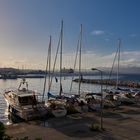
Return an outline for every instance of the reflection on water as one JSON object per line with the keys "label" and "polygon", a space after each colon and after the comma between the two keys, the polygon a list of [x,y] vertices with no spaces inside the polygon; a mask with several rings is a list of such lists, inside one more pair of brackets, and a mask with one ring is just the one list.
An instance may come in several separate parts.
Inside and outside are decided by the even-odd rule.
{"label": "reflection on water", "polygon": [[[20,83],[21,79],[13,80],[4,80],[0,79],[0,111],[0,121],[1,121],[5,124],[11,124],[13,122],[19,121],[19,118],[13,118],[13,116],[9,115],[8,111],[7,110],[7,105],[5,99],[4,101],[3,93],[5,89],[10,88],[18,88],[18,87]],[[29,87],[29,89],[36,91],[42,94],[43,92],[43,87],[44,81],[43,77],[42,79],[37,78],[39,79],[32,78],[34,79],[26,79],[28,83]],[[99,92],[101,88],[100,85],[90,84],[84,84],[82,82],[81,87],[81,93],[85,91],[88,92]],[[63,92],[65,93],[69,93],[70,89],[71,79],[73,78],[69,77],[65,77],[65,79],[62,79]],[[57,83],[55,80],[55,78],[54,77],[51,88],[51,92],[54,94],[58,94],[59,92],[59,88],[60,84],[59,83],[59,78]],[[78,83],[73,82],[73,86],[72,93],[77,93],[78,91]],[[93,76],[95,77],[89,76],[86,78],[100,79],[100,76]],[[46,92],[47,94],[47,83],[46,85]],[[45,96],[45,98],[47,98],[46,94]]]}

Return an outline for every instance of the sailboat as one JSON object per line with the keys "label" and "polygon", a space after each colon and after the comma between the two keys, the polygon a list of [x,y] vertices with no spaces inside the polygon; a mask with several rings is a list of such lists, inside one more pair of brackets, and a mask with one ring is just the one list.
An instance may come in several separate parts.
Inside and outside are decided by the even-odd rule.
{"label": "sailboat", "polygon": [[[61,117],[66,116],[67,112],[66,108],[65,107],[65,101],[59,98],[57,97],[59,96],[52,95],[50,91],[52,82],[53,74],[50,78],[50,74],[51,60],[51,39],[50,37],[49,53],[47,54],[50,54],[48,64],[49,62],[49,71],[48,75],[49,73],[48,84],[48,98],[45,103],[45,104],[50,112],[56,117]],[[62,93],[62,47],[63,31],[63,20],[61,23],[61,28],[60,39],[58,43],[58,46],[55,59],[54,63],[53,72],[51,73],[54,73],[55,66],[58,52],[59,48],[60,45],[60,86],[59,97],[61,97]],[[45,87],[45,84],[44,85]]]}
{"label": "sailboat", "polygon": [[76,55],[74,66],[74,70],[76,66],[77,57],[79,52],[79,79],[78,83],[79,81],[78,88],[78,94],[72,94],[72,85],[74,76],[73,78],[72,76],[72,81],[70,87],[70,91],[71,95],[72,95],[70,99],[68,100],[67,105],[71,105],[71,107],[72,107],[77,111],[81,113],[82,112],[87,112],[88,110],[88,108],[87,103],[85,99],[81,97],[81,81],[82,77],[81,68],[82,61],[81,60],[82,57],[81,56],[82,50],[81,52],[82,48],[82,31],[83,33],[82,29],[83,31],[82,27],[82,23],[81,25],[80,32],[80,36],[78,41]]}
{"label": "sailboat", "polygon": [[[127,95],[129,94],[128,90],[126,90],[123,88],[118,87],[119,81],[119,77],[120,61],[120,53],[121,41],[119,38],[119,43],[116,53],[113,63],[110,75],[110,77],[114,66],[114,65],[116,57],[118,56],[117,73],[116,85],[114,89],[106,90],[104,93],[104,95],[106,95],[104,99],[106,100],[104,101],[108,100],[110,101],[115,105],[113,106],[122,105],[120,104],[124,102],[127,103],[135,103],[135,99],[131,96],[131,97]],[[105,104],[109,106],[107,103]]]}
{"label": "sailboat", "polygon": [[8,110],[12,115],[17,116],[27,121],[39,118],[44,117],[46,116],[48,112],[46,107],[44,103],[45,102],[41,102],[38,97],[40,96],[40,94],[32,90],[29,90],[28,87],[28,83],[27,83],[25,78],[24,77],[20,83],[19,87],[15,90],[6,90],[4,93],[4,97],[8,105]]}
{"label": "sailboat", "polygon": [[120,64],[119,66],[120,58],[120,51],[121,41],[119,38],[119,44],[117,48],[117,49],[113,62],[110,74],[109,76],[109,80],[110,80],[112,73],[114,67],[115,61],[117,58],[118,56],[117,67],[117,73],[116,84],[115,88],[111,89],[107,89],[108,87],[107,85],[105,90],[104,88],[104,93],[103,91],[104,95],[104,106],[107,107],[115,107],[121,104],[120,99],[119,101],[118,95],[117,97],[115,93],[119,92],[117,91],[118,87],[119,77],[119,68]]}

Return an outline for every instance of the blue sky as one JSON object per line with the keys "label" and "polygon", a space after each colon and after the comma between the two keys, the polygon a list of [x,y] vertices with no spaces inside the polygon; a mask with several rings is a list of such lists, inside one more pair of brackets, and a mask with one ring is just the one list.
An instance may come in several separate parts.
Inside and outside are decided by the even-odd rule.
{"label": "blue sky", "polygon": [[112,63],[116,49],[118,44],[117,39],[120,38],[122,39],[122,58],[121,56],[122,65],[127,67],[130,66],[140,66],[140,27],[139,29],[140,21],[139,15],[140,11],[140,0],[0,0],[0,67],[11,67],[22,68],[23,66],[27,68],[44,69],[46,61],[47,49],[49,42],[49,36],[52,35],[53,43],[52,41],[53,53],[53,57],[55,53],[60,31],[60,25],[62,18],[64,21],[64,27],[63,58],[64,56],[63,66],[68,67],[68,68],[73,66],[76,47],[77,42],[80,28],[80,24],[83,24],[83,41],[82,50],[83,54],[82,57],[83,61],[82,66],[83,68],[100,67],[110,67]]}

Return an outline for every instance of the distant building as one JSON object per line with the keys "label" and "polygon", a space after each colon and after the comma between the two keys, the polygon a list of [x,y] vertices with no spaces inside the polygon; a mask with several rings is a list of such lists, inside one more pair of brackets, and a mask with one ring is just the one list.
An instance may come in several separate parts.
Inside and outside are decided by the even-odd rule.
{"label": "distant building", "polygon": [[68,69],[65,68],[65,66],[62,70],[62,73],[74,73],[74,70],[72,68]]}

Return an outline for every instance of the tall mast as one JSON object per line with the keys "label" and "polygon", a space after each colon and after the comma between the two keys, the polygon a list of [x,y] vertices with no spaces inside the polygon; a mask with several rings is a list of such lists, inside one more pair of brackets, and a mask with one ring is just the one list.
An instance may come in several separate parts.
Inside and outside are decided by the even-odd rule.
{"label": "tall mast", "polygon": [[[80,39],[78,37],[78,41],[77,46],[75,59],[74,66],[74,71],[75,71],[77,60],[78,55],[79,51],[79,41]],[[74,74],[72,77],[70,89],[70,93],[71,93],[73,84]]]}
{"label": "tall mast", "polygon": [[[113,62],[110,73],[109,74],[109,79],[108,79],[110,82],[112,74],[116,60],[118,53],[118,46],[117,48]],[[108,86],[109,85],[106,85],[106,90]],[[116,85],[115,84],[115,86],[116,86]]]}
{"label": "tall mast", "polygon": [[61,97],[62,89],[62,51],[63,37],[63,19],[61,22],[61,32],[60,37],[61,35],[60,42],[60,90],[59,94]]}
{"label": "tall mast", "polygon": [[51,78],[50,73],[51,75],[51,47],[52,37],[50,35],[50,40],[49,49],[48,57],[49,56],[48,60],[49,58],[48,63],[48,93],[50,90],[50,86]]}
{"label": "tall mast", "polygon": [[[48,49],[48,53],[46,66],[45,73],[45,78],[44,82],[43,93],[42,100],[43,102],[46,88],[46,80],[48,67],[49,64],[49,71],[48,75],[49,73],[49,78],[48,78],[50,82],[50,71],[51,63],[50,65],[51,61],[51,37],[50,35],[50,40]],[[48,82],[49,84],[51,83],[49,82]],[[49,86],[48,87],[49,89]]]}
{"label": "tall mast", "polygon": [[80,34],[80,42],[79,46],[80,44],[79,53],[79,86],[78,93],[80,96],[81,83],[82,74],[81,73],[81,55],[82,41],[82,25],[81,23]]}
{"label": "tall mast", "polygon": [[121,43],[121,39],[117,40],[119,41],[118,52],[118,65],[117,72],[117,76],[116,89],[117,89],[119,81],[119,76],[120,64],[120,51]]}

